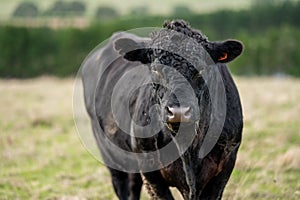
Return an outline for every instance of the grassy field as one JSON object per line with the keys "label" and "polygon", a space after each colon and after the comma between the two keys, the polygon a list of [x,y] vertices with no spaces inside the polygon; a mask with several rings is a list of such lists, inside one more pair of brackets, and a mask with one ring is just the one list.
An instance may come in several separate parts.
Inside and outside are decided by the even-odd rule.
{"label": "grassy field", "polygon": [[[110,199],[116,199],[113,193],[108,172],[105,167],[93,158],[83,147],[76,133],[72,116],[72,98],[73,80],[44,77],[30,80],[0,80],[0,195],[0,199],[47,199],[64,200],[97,199],[105,200]],[[294,79],[258,78],[239,78],[235,79],[240,90],[244,110],[245,124],[243,141],[235,169],[224,194],[224,199],[231,200],[239,199],[243,200],[266,199],[300,199],[300,89],[300,80]],[[144,191],[142,199],[149,199]]]}

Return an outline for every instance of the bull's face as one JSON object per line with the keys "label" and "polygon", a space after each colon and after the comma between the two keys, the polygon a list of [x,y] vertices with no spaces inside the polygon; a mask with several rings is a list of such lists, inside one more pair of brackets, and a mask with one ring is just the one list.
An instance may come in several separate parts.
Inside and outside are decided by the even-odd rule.
{"label": "bull's face", "polygon": [[[149,66],[153,83],[153,93],[160,108],[160,114],[163,123],[172,128],[172,126],[178,127],[178,124],[190,124],[198,121],[205,106],[209,100],[209,95],[205,81],[198,69],[178,52],[170,51],[158,48],[165,42],[167,43],[172,43],[172,36],[167,35],[165,39],[158,38],[159,46],[155,45],[157,38],[155,38],[150,41],[135,41],[129,38],[121,38],[115,42],[115,49],[119,51],[123,56],[126,59],[130,61],[138,61]],[[228,40],[223,42],[212,42],[206,41],[195,45],[201,46],[209,56],[211,61],[218,63],[224,63],[229,62],[236,58],[242,51],[242,44],[238,41],[232,40]],[[203,60],[204,65],[209,65],[206,61],[205,54],[202,53],[197,59]],[[188,52],[195,47],[192,45],[183,47]],[[179,43],[178,48],[182,48]],[[161,34],[156,35],[161,36]]]}
{"label": "bull's face", "polygon": [[167,124],[184,123],[193,123],[199,119],[199,108],[198,103],[199,95],[198,95],[203,88],[204,82],[198,71],[186,60],[180,56],[169,52],[163,51],[158,51],[160,52],[157,56],[156,60],[150,64],[150,68],[153,82],[154,82],[153,91],[156,95],[156,101],[159,104],[161,112],[160,112],[162,121]]}

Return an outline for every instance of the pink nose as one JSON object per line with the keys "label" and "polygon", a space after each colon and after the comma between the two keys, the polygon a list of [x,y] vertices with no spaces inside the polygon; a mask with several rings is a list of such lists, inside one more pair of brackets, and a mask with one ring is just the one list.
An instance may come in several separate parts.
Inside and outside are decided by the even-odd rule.
{"label": "pink nose", "polygon": [[190,107],[166,107],[167,113],[167,122],[171,123],[186,122],[191,122],[192,114],[192,108]]}

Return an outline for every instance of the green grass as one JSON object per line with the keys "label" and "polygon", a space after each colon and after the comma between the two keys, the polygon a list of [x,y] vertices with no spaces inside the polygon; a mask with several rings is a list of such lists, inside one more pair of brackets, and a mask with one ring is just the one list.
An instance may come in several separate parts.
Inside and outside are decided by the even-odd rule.
{"label": "green grass", "polygon": [[[44,77],[30,80],[0,80],[0,170],[0,199],[81,199],[116,199],[111,186],[110,179],[107,169],[90,155],[83,147],[77,135],[72,118],[72,99],[73,79],[60,79]],[[241,95],[244,111],[245,126],[242,145],[239,152],[236,166],[224,193],[224,199],[251,199],[290,199],[300,199],[300,103],[300,80],[294,79],[254,78],[238,78],[236,80]],[[149,199],[145,191],[142,199]]]}

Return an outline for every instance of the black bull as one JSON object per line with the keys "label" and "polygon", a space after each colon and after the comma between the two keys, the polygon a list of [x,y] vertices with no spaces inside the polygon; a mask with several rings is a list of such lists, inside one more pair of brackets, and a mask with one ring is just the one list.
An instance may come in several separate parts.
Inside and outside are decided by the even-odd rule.
{"label": "black bull", "polygon": [[[148,38],[143,38],[127,33],[116,33],[105,46],[91,54],[86,60],[82,69],[82,77],[84,89],[85,104],[90,117],[94,134],[103,159],[110,171],[115,192],[120,199],[139,199],[142,183],[146,184],[146,188],[153,199],[173,199],[169,186],[176,187],[181,193],[184,199],[221,199],[224,188],[228,181],[234,166],[238,149],[240,145],[243,123],[242,111],[238,92],[230,73],[225,63],[235,59],[242,51],[242,46],[240,42],[233,40],[222,42],[211,42],[197,30],[191,29],[184,21],[173,21],[165,24],[164,29]],[[215,141],[209,151],[201,156],[200,153],[213,118],[223,114],[224,118],[223,125],[216,137]],[[210,68],[215,68],[220,77],[224,92],[223,102],[226,109],[221,114],[214,108],[215,104],[211,93],[219,90],[210,90],[210,85],[217,85],[214,73]],[[193,46],[200,46],[199,54],[189,51],[183,52],[178,49],[191,49],[188,43],[179,36],[183,35],[194,42]],[[166,154],[157,151],[170,143],[170,147]],[[206,67],[199,69],[192,64],[194,55],[196,63]],[[162,43],[171,48],[171,52],[162,47]],[[136,72],[132,76],[122,77],[132,71]],[[180,43],[174,45],[174,38]],[[138,156],[129,156],[133,153]]]}

